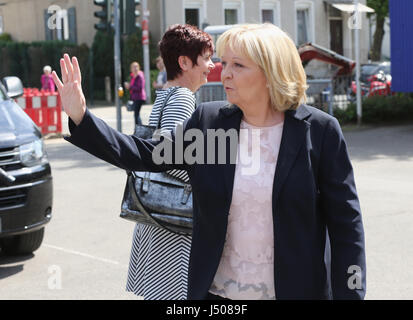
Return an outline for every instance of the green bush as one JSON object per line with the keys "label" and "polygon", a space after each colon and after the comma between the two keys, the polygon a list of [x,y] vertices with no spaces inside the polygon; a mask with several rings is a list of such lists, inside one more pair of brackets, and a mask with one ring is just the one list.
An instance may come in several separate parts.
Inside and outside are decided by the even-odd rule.
{"label": "green bush", "polygon": [[[413,120],[413,95],[409,94],[397,94],[393,96],[379,96],[369,97],[363,100],[362,107],[362,121],[365,123],[380,123],[389,122],[408,121]],[[336,109],[334,112],[334,116],[338,119],[341,124],[355,123],[357,120],[356,104],[352,103],[346,110]]]}
{"label": "green bush", "polygon": [[[17,42],[11,41],[10,35],[4,34],[0,35],[0,78],[7,76],[17,76],[22,80],[24,87],[32,87],[41,88],[41,77],[44,65],[49,65],[60,75],[60,59],[64,53],[77,57],[82,71],[82,86],[86,97],[90,98],[90,91],[93,87],[95,100],[105,100],[105,77],[109,76],[111,80],[112,97],[114,97],[114,52],[113,33],[108,33],[99,31],[96,32],[91,52],[86,44],[76,45],[66,41],[52,40],[54,41]],[[121,45],[122,55],[122,75],[121,84],[125,81],[129,81],[130,68],[129,68],[131,61],[138,61],[143,68],[143,51],[141,37],[142,32],[139,30],[134,34],[122,37]],[[155,60],[158,55],[157,44],[150,41],[150,68],[155,70],[151,72],[150,85],[157,75]],[[152,89],[152,98],[155,98],[154,92]],[[90,77],[93,72],[93,79]]]}
{"label": "green bush", "polygon": [[4,33],[0,34],[0,41],[13,41],[11,35],[8,33]]}
{"label": "green bush", "polygon": [[[0,78],[13,75],[18,77],[22,80],[24,87],[32,87],[41,88],[41,77],[44,65],[50,65],[60,76],[60,65],[59,61],[65,52],[71,55],[76,55],[79,61],[80,67],[82,70],[83,84],[87,83],[89,78],[88,67],[88,61],[89,49],[85,44],[78,46],[66,41],[55,41],[45,41],[28,43],[22,42],[0,41]],[[87,85],[86,88],[87,95]]]}
{"label": "green bush", "polygon": [[[94,85],[94,96],[96,100],[104,100],[105,96],[104,95],[105,89],[104,78],[109,75],[111,82],[112,98],[114,95],[114,53],[113,32],[109,34],[109,33],[99,31],[96,32],[92,48],[93,48]],[[140,28],[136,32],[130,35],[124,35],[121,39],[121,71],[122,77],[121,82],[122,86],[125,81],[130,81],[130,65],[133,61],[137,61],[140,65],[142,70],[144,70],[143,61],[142,32]],[[152,42],[150,37],[150,69],[156,69],[155,59],[159,54],[157,48],[157,44]],[[125,94],[122,100],[125,104],[129,97],[129,93],[125,89]]]}

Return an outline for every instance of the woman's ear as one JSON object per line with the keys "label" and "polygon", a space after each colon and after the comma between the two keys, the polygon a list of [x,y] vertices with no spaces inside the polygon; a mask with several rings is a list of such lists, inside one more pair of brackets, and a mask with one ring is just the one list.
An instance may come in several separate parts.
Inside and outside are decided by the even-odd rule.
{"label": "woman's ear", "polygon": [[192,68],[192,62],[190,58],[186,56],[179,56],[178,59],[178,63],[180,67],[183,71],[186,71]]}

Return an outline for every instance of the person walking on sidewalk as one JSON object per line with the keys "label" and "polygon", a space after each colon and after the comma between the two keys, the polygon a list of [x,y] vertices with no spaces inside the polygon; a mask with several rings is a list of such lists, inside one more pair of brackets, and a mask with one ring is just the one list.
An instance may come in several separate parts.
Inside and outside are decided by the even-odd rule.
{"label": "person walking on sidewalk", "polygon": [[160,55],[156,60],[156,64],[157,68],[159,71],[157,76],[157,80],[152,83],[153,88],[157,90],[162,89],[165,85],[167,81],[167,75],[162,57]]}
{"label": "person walking on sidewalk", "polygon": [[141,125],[142,123],[140,116],[140,112],[142,105],[146,102],[145,80],[144,73],[140,69],[139,63],[135,61],[136,62],[132,62],[130,66],[131,74],[130,73],[131,81],[124,83],[126,89],[129,89],[130,93],[130,97],[133,102],[134,112],[135,125]]}

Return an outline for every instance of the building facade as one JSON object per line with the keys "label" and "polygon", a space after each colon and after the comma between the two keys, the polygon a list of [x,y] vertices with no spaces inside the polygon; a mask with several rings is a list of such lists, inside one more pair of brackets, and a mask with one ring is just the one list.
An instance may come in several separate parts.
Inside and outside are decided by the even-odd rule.
{"label": "building facade", "polygon": [[67,40],[79,44],[84,43],[91,47],[95,33],[94,25],[97,21],[93,14],[97,9],[92,0],[2,0],[0,4],[0,33],[10,33],[14,41],[25,41],[27,42],[49,40]]}
{"label": "building facade", "polygon": [[[295,42],[297,46],[305,42],[312,42],[337,52],[354,60],[354,21],[351,9],[352,0],[147,0],[149,13],[149,27],[153,41],[158,42],[168,26],[178,23],[190,23],[202,28],[211,25],[270,22],[280,27],[290,35]],[[58,39],[64,39],[79,44],[86,43],[90,48],[95,34],[94,24],[99,21],[94,16],[94,12],[99,10],[92,0],[2,0],[0,4],[0,32],[10,33],[15,41],[36,41]],[[370,40],[369,20],[363,11],[360,28],[361,55],[362,63],[367,62]],[[360,0],[360,3],[365,4],[366,0]]]}
{"label": "building facade", "polygon": [[[189,23],[202,28],[209,25],[220,25],[242,23],[255,23],[270,22],[280,27],[290,35],[297,45],[307,42],[313,42],[337,52],[354,60],[354,25],[351,7],[353,0],[148,0],[150,15],[150,28],[154,40],[159,40],[167,26],[178,23]],[[367,62],[369,47],[369,23],[366,13],[366,0],[360,0],[362,7],[361,21],[360,46],[362,62]]]}

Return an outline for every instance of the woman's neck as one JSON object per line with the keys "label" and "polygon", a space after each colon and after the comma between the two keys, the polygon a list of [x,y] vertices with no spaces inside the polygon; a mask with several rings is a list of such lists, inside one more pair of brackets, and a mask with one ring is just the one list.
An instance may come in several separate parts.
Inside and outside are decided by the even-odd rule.
{"label": "woman's neck", "polygon": [[164,88],[167,88],[177,86],[183,87],[187,88],[193,92],[195,92],[200,88],[195,88],[192,82],[186,77],[182,75],[172,80],[168,80],[165,85]]}
{"label": "woman's neck", "polygon": [[243,120],[249,124],[258,127],[267,127],[275,125],[280,123],[284,121],[284,112],[277,111],[269,106],[265,108],[244,108],[246,109],[240,107],[243,112]]}

